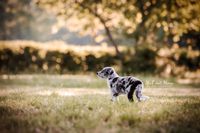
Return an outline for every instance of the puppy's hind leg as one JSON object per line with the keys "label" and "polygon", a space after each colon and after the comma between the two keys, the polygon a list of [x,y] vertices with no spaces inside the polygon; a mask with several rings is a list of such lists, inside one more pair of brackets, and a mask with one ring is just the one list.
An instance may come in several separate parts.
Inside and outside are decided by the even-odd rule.
{"label": "puppy's hind leg", "polygon": [[135,93],[138,100],[139,101],[144,101],[150,98],[147,96],[142,95],[142,92],[143,84],[139,84],[136,88],[136,89]]}
{"label": "puppy's hind leg", "polygon": [[135,88],[136,87],[132,86],[131,85],[130,90],[127,95],[128,100],[131,102],[133,102],[134,101],[133,96],[133,95]]}

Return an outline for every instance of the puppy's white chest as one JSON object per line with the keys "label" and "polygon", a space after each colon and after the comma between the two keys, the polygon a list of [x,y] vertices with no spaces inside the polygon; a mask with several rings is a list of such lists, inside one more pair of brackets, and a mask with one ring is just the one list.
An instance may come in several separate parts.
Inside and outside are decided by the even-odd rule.
{"label": "puppy's white chest", "polygon": [[107,85],[111,90],[110,82],[111,81],[107,80]]}

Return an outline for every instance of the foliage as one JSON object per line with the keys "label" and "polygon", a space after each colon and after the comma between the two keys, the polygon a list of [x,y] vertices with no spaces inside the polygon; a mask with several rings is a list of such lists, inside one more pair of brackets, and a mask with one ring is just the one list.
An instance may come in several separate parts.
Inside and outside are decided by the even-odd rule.
{"label": "foliage", "polygon": [[0,33],[0,40],[17,40],[15,39],[22,40],[22,39],[29,40],[37,40],[44,41],[49,39],[51,35],[51,27],[55,22],[55,15],[54,17],[46,12],[33,5],[33,0],[1,0],[0,3],[0,28],[1,26]]}
{"label": "foliage", "polygon": [[[160,40],[160,41],[171,44],[184,42],[186,45],[190,45],[187,40],[193,40],[193,45],[197,46],[199,41],[198,37],[193,38],[189,36],[193,33],[199,35],[200,27],[199,21],[200,3],[195,0],[187,0],[183,1],[177,0],[122,0],[114,0],[110,1],[104,0],[95,1],[87,0],[68,0],[64,1],[54,0],[49,1],[45,0],[36,0],[36,3],[42,7],[46,7],[47,11],[50,6],[53,10],[57,14],[64,17],[69,16],[66,20],[70,20],[70,17],[73,18],[72,16],[77,16],[80,20],[83,19],[85,20],[83,26],[83,27],[95,29],[100,29],[104,28],[105,32],[109,38],[110,35],[106,33],[107,30],[112,31],[112,36],[113,32],[121,36],[125,35],[128,37],[135,38],[138,43],[141,41],[150,40],[151,42]],[[153,34],[154,38],[149,38]],[[184,40],[181,36],[186,36]]]}
{"label": "foliage", "polygon": [[[155,60],[156,58],[156,51],[152,49],[152,48],[147,45],[141,45],[143,46],[139,46],[135,47],[135,54],[133,54],[129,55],[128,59],[125,59],[123,62],[124,69],[122,70],[126,73],[130,73],[135,72],[133,73],[142,72],[144,73],[149,72],[155,72],[156,68]],[[130,67],[127,67],[128,66]]]}
{"label": "foliage", "polygon": [[193,70],[194,70],[200,67],[200,62],[199,64],[200,58],[200,56],[196,57],[198,58],[193,58],[188,56],[188,52],[184,51],[182,52],[181,53],[179,59],[176,63],[179,65],[182,65],[180,66],[184,65],[188,67],[188,69]]}
{"label": "foliage", "polygon": [[[24,39],[42,41],[57,39],[61,33],[63,40],[67,41],[68,36],[64,36],[63,34],[68,34],[69,31],[78,32],[82,35],[90,35],[94,44],[99,44],[103,42],[104,46],[110,44],[115,47],[115,51],[119,54],[119,49],[117,45],[123,40],[130,45],[134,45],[135,43],[142,44],[146,42],[149,43],[161,42],[163,44],[178,44],[182,47],[191,47],[194,49],[200,49],[199,41],[200,42],[199,36],[200,26],[199,21],[200,3],[196,0],[187,0],[183,1],[177,0],[114,0],[110,1],[104,0],[93,1],[89,0],[20,0],[22,1],[14,0],[0,0],[0,16],[1,20],[0,25],[2,27],[0,30],[0,39],[4,40],[13,39]],[[106,34],[108,39],[104,38]],[[130,42],[126,41],[128,40],[133,40]],[[107,40],[111,41],[108,44]]]}
{"label": "foliage", "polygon": [[104,54],[102,54],[101,57],[97,58],[96,56],[95,58],[95,55],[90,54],[86,56],[86,58],[85,62],[88,67],[87,70],[90,71],[96,71],[106,66],[111,66],[116,65],[117,57],[112,55],[108,53]]}

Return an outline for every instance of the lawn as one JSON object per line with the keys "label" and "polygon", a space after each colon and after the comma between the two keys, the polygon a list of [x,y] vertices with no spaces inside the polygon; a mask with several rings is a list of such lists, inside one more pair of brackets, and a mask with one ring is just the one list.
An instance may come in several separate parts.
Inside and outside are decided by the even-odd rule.
{"label": "lawn", "polygon": [[132,103],[128,102],[125,96],[120,96],[118,101],[114,103],[110,101],[109,91],[106,87],[106,82],[93,75],[0,75],[0,131],[3,132],[55,132],[89,132],[93,133],[106,132],[110,133],[115,132],[134,132],[142,133],[161,132],[200,133],[200,86],[198,89],[198,85],[184,85],[178,84],[172,79],[162,79],[157,77],[139,76],[145,83],[144,94],[150,96],[150,100],[143,102],[137,102],[136,100]]}

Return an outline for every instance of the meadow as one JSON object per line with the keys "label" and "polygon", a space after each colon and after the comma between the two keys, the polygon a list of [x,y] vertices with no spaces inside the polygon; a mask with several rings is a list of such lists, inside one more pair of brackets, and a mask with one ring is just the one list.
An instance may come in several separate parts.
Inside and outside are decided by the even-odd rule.
{"label": "meadow", "polygon": [[192,133],[198,133],[200,130],[200,90],[199,85],[184,85],[176,83],[173,79],[164,79],[157,77],[141,75],[136,76],[144,80],[145,84],[144,94],[150,96],[150,100],[143,102],[139,102],[135,99],[133,103],[128,102],[126,96],[120,96],[117,102],[114,103],[110,101],[110,93],[106,86],[106,81],[99,79],[94,74],[82,75],[24,75],[0,75],[0,131],[2,132],[51,132],[82,132],[80,133],[87,132],[95,133],[104,132],[135,132],[141,133],[146,132],[150,133],[157,132],[167,133],[171,132]]}
{"label": "meadow", "polygon": [[[108,1],[79,0],[0,0],[0,64],[0,133],[113,133],[200,133],[200,22],[200,2],[196,0],[115,0]],[[129,102],[126,95],[119,96],[118,101],[112,102],[109,90],[106,81],[101,79],[96,76],[96,72],[107,66],[112,66],[120,76],[129,75],[141,79],[144,83],[143,93],[151,98],[148,101],[138,102],[134,95],[134,102]]]}

